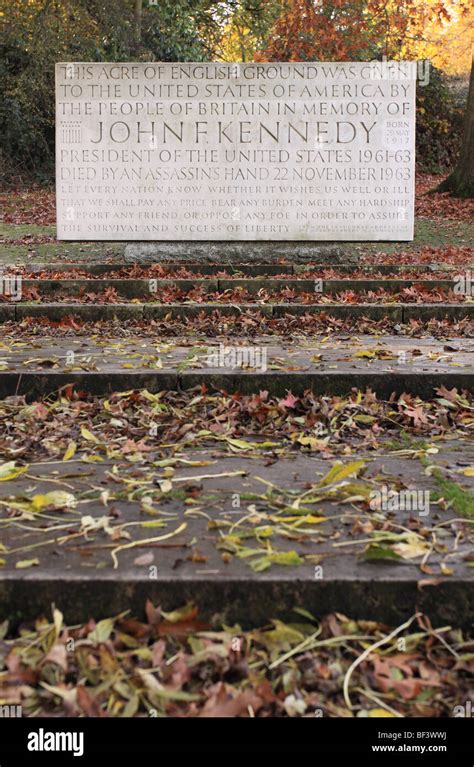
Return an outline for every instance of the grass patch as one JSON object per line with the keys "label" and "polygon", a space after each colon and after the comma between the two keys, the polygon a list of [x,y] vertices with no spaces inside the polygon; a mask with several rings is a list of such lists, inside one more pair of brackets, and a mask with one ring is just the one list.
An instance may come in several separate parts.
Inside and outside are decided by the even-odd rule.
{"label": "grass patch", "polygon": [[463,488],[457,483],[452,480],[445,477],[439,469],[436,469],[431,473],[440,491],[434,493],[435,500],[445,499],[459,515],[469,519],[474,520],[474,498],[471,492]]}

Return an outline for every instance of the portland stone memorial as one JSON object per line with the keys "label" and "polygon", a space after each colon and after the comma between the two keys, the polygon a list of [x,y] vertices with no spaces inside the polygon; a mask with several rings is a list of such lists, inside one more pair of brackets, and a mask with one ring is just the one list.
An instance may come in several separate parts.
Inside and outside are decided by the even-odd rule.
{"label": "portland stone memorial", "polygon": [[412,240],[413,230],[416,66],[411,62],[305,63],[142,63],[57,63],[56,68],[56,165],[58,239],[68,240],[178,241],[182,240],[313,241]]}

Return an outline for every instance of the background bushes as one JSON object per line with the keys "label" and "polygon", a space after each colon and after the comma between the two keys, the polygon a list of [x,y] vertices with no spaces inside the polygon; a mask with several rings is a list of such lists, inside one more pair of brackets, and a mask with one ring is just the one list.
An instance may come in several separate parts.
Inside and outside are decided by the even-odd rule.
{"label": "background bushes", "polygon": [[416,130],[417,162],[421,169],[431,173],[444,173],[454,165],[459,152],[462,136],[463,123],[467,94],[467,82],[445,75],[438,69],[431,67],[429,84],[424,87],[417,86],[417,119]]}
{"label": "background bushes", "polygon": [[45,181],[54,176],[54,68],[57,61],[202,60],[209,57],[209,48],[217,22],[209,11],[213,3],[188,0],[160,0],[159,5],[143,7],[141,42],[136,43],[133,0],[110,0],[104,3],[93,0],[77,0],[32,2],[28,0],[11,0],[3,3],[2,19],[4,31],[0,53],[0,77],[4,87],[4,97],[0,106],[1,170],[9,181],[33,175],[36,180]]}
{"label": "background bushes", "polygon": [[[182,61],[222,59],[252,59],[256,51],[264,49],[266,39],[286,0],[160,0],[156,6],[144,0],[140,40],[137,40],[133,0],[0,0],[0,17],[3,23],[2,43],[0,49],[0,76],[4,89],[4,98],[0,106],[0,171],[10,184],[32,179],[46,183],[54,178],[54,66],[57,61],[125,61],[129,60]],[[466,91],[448,87],[448,79],[441,71],[432,68],[429,86],[417,88],[417,161],[422,169],[431,172],[444,172],[452,166],[459,150]],[[367,58],[362,50],[359,58]]]}

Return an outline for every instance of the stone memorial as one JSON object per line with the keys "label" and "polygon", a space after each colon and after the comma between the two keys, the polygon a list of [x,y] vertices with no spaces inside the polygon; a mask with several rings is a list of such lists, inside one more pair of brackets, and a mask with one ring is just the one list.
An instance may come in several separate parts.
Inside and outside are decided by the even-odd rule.
{"label": "stone memorial", "polygon": [[305,63],[57,63],[56,68],[56,164],[58,240],[191,241],[320,241],[411,240],[413,236],[416,65],[412,62]]}

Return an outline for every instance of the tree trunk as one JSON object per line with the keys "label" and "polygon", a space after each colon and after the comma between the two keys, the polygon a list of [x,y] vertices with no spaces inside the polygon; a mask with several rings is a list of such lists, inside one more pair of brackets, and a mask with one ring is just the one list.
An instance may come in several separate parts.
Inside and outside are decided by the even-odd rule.
{"label": "tree trunk", "polygon": [[450,192],[453,197],[470,198],[474,197],[474,56],[471,68],[470,81],[462,143],[459,160],[453,172],[437,187],[435,191],[442,192]]}
{"label": "tree trunk", "polygon": [[141,42],[141,34],[142,14],[142,10],[143,0],[135,0],[134,13],[134,30],[135,42],[138,48]]}

